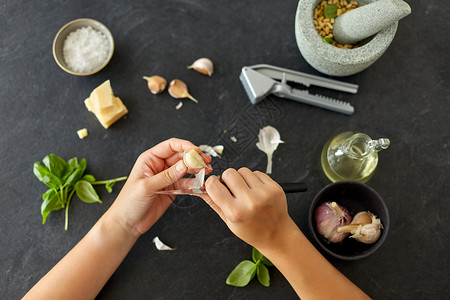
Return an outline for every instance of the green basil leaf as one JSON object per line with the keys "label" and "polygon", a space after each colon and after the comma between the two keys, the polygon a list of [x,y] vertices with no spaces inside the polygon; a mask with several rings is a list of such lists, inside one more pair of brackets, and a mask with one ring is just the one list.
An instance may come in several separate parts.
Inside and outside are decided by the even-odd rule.
{"label": "green basil leaf", "polygon": [[259,264],[257,270],[257,276],[258,280],[263,286],[268,287],[270,286],[270,277],[269,272],[267,268],[264,264]]}
{"label": "green basil leaf", "polygon": [[57,193],[53,189],[49,189],[42,195],[43,201],[41,205],[41,214],[43,218],[43,220],[42,224],[45,224],[47,216],[49,215],[51,211],[55,211],[60,209],[63,208],[63,207],[60,201],[59,202],[59,197]]}
{"label": "green basil leaf", "polygon": [[77,182],[75,186],[75,190],[77,195],[83,202],[88,203],[93,203],[97,202],[102,203],[97,193],[93,187],[92,184],[87,181],[81,180]]}
{"label": "green basil leaf", "polygon": [[235,268],[229,275],[226,280],[226,284],[234,286],[241,287],[246,286],[255,275],[257,266],[254,262],[247,260],[243,260],[245,261],[240,262]]}
{"label": "green basil leaf", "polygon": [[255,263],[259,260],[264,264],[267,266],[274,266],[269,259],[268,259],[264,256],[255,248],[253,248],[252,251],[252,258]]}
{"label": "green basil leaf", "polygon": [[337,14],[338,6],[337,6],[334,4],[330,4],[326,6],[325,6],[324,10],[324,14],[325,18],[332,19],[332,18],[336,18]]}
{"label": "green basil leaf", "polygon": [[255,263],[259,260],[262,260],[263,256],[257,249],[253,247],[252,252],[252,258]]}
{"label": "green basil leaf", "polygon": [[64,186],[70,186],[74,185],[82,178],[84,171],[85,167],[84,169],[80,164],[67,178],[64,183]]}
{"label": "green basil leaf", "polygon": [[67,164],[62,158],[53,154],[48,154],[50,155],[45,156],[43,160],[44,165],[46,166],[48,170],[56,176],[60,178],[62,178],[63,175],[66,168]]}
{"label": "green basil leaf", "polygon": [[43,166],[38,162],[35,162],[33,166],[33,171],[34,175],[38,178],[38,180],[42,182],[52,189],[58,190],[61,185],[61,182],[59,178],[50,172],[47,168]]}
{"label": "green basil leaf", "polygon": [[94,176],[90,174],[86,174],[80,179],[86,181],[87,181],[92,184],[96,180]]}
{"label": "green basil leaf", "polygon": [[333,44],[334,40],[332,38],[328,37],[322,37],[322,39],[325,43],[326,42],[330,44]]}

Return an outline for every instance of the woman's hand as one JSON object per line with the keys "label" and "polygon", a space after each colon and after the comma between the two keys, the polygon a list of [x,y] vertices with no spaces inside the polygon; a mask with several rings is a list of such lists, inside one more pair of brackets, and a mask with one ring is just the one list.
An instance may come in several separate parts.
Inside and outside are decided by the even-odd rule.
{"label": "woman's hand", "polygon": [[201,197],[219,214],[233,233],[246,242],[259,249],[272,241],[280,228],[285,224],[292,221],[288,215],[286,197],[281,187],[267,175],[258,171],[253,172],[247,168],[242,168],[237,171],[234,169],[229,169],[224,172],[222,176],[223,183],[215,176],[211,176],[206,182],[206,190],[208,194]]}
{"label": "woman's hand", "polygon": [[154,192],[161,190],[165,188],[172,189],[180,188],[188,179],[181,179],[185,174],[189,173],[194,174],[194,170],[187,169],[182,160],[184,151],[195,147],[207,164],[211,163],[211,157],[201,152],[195,145],[188,141],[174,138],[172,138],[161,143],[148,150],[140,155],[135,164],[128,179],[115,202],[111,208],[110,213],[131,233],[135,235],[140,235],[146,232],[161,216],[172,202],[175,196],[154,194]]}

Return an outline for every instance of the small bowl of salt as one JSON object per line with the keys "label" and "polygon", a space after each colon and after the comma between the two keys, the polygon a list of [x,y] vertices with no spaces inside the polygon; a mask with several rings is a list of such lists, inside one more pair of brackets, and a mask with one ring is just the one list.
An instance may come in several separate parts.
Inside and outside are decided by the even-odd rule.
{"label": "small bowl of salt", "polygon": [[56,35],[53,44],[53,55],[56,62],[62,69],[68,73],[79,76],[86,76],[96,73],[105,67],[109,62],[112,57],[114,50],[114,41],[111,33],[107,27],[98,21],[87,18],[80,18],[72,21],[63,26]]}

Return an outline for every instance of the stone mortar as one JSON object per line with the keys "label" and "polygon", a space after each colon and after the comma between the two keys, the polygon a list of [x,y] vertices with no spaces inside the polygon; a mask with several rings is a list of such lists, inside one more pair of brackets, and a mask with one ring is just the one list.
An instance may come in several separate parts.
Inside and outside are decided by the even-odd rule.
{"label": "stone mortar", "polygon": [[[314,9],[321,0],[300,0],[297,8],[295,24],[295,31],[297,44],[301,53],[307,62],[318,71],[331,76],[347,76],[355,74],[362,71],[371,65],[386,51],[393,39],[397,30],[398,22],[395,23],[371,37],[361,41],[361,46],[354,49],[344,49],[336,47],[323,41],[321,37],[318,33],[314,25],[313,16]],[[358,0],[359,6],[374,2],[377,0]]]}

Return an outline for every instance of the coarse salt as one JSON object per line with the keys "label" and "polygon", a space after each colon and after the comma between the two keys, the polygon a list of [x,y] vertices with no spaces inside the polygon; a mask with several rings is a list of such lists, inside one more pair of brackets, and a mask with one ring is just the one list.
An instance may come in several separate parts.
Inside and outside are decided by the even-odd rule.
{"label": "coarse salt", "polygon": [[63,48],[63,53],[65,61],[71,70],[78,73],[88,73],[94,71],[104,64],[108,57],[109,49],[109,44],[107,39],[104,34],[90,26],[86,26],[78,29],[70,33],[65,40]]}

